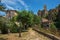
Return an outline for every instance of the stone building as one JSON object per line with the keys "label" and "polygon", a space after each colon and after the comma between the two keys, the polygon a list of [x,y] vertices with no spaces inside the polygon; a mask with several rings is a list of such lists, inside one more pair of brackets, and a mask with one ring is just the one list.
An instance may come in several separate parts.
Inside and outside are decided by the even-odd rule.
{"label": "stone building", "polygon": [[0,6],[0,11],[1,10],[6,13],[6,16],[3,17],[7,17],[5,18],[10,19],[15,16],[17,15],[17,14],[16,10],[2,10],[6,8],[5,7],[4,3],[1,2],[3,0],[0,0],[0,5],[1,7],[2,5],[2,9]]}
{"label": "stone building", "polygon": [[42,27],[47,28],[49,27],[49,20],[45,18],[45,17],[48,13],[46,5],[44,5],[44,9],[43,10],[39,10],[38,12],[38,16],[42,17],[41,18],[41,23]]}
{"label": "stone building", "polygon": [[46,29],[48,29],[50,25],[51,21],[47,20],[49,19],[43,18],[42,19],[42,27]]}
{"label": "stone building", "polygon": [[38,12],[38,16],[45,17],[48,13],[46,5],[44,5],[44,9],[43,10],[39,10]]}
{"label": "stone building", "polygon": [[13,17],[17,15],[17,14],[16,10],[6,10],[6,17],[7,19],[11,19]]}
{"label": "stone building", "polygon": [[[49,26],[52,22],[54,19],[54,17],[52,17],[58,13],[57,17],[58,17],[59,20],[60,18],[60,5],[56,8],[52,9],[51,8],[48,12],[47,9],[46,5],[44,5],[44,9],[43,10],[39,10],[38,12],[38,16],[42,17],[41,18],[41,23],[42,27],[47,28],[49,28]],[[45,16],[48,14],[47,19]]]}
{"label": "stone building", "polygon": [[38,10],[38,16],[42,17],[40,16],[42,16],[42,11],[40,10]]}

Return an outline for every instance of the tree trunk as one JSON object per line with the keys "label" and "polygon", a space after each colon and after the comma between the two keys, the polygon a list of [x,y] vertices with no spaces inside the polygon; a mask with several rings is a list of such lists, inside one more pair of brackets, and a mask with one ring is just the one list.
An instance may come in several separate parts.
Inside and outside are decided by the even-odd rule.
{"label": "tree trunk", "polygon": [[19,37],[21,37],[21,32],[19,32]]}
{"label": "tree trunk", "polygon": [[21,37],[21,28],[19,28],[19,37]]}
{"label": "tree trunk", "polygon": [[10,34],[10,29],[8,29],[8,34]]}

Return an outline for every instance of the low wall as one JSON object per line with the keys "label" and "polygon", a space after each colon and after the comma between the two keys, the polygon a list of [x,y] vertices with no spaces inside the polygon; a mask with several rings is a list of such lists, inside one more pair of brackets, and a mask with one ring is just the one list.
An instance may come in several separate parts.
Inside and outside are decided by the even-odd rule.
{"label": "low wall", "polygon": [[60,40],[60,38],[57,37],[51,34],[46,33],[42,32],[38,29],[33,28],[33,30],[34,30],[39,33],[47,37],[52,39],[53,40]]}

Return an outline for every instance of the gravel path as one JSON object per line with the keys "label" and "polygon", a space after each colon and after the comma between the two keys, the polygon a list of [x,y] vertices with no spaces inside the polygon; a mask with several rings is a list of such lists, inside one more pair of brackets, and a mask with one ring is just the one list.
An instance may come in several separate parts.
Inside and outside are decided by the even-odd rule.
{"label": "gravel path", "polygon": [[8,34],[10,35],[4,35],[0,37],[1,38],[3,38],[7,40],[51,40],[51,39],[46,37],[43,35],[39,34],[30,28],[28,31],[29,32],[24,32],[22,33],[22,37],[20,37],[22,38],[18,37],[18,33]]}

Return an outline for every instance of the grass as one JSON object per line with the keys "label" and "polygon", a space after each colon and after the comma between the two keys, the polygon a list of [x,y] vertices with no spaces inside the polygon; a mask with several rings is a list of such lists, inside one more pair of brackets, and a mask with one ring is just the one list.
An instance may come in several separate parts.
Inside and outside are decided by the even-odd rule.
{"label": "grass", "polygon": [[40,31],[51,34],[56,35],[54,36],[60,37],[60,32],[56,31],[52,31],[48,29],[49,30],[42,28],[40,28]]}

